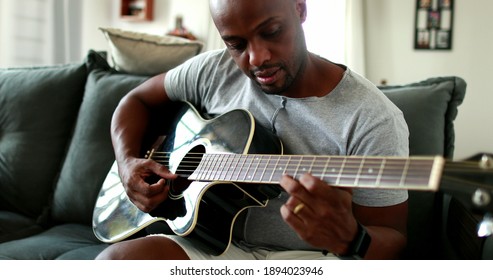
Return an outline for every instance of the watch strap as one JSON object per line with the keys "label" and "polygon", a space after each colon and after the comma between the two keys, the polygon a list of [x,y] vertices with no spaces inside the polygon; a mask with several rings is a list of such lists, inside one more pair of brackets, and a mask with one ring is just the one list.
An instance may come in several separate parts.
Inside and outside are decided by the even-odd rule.
{"label": "watch strap", "polygon": [[[365,227],[358,222],[357,225],[357,233],[355,237],[351,242],[348,249],[347,253],[343,255],[336,255],[339,257],[344,259],[348,258],[355,259],[362,259],[364,258],[369,247],[371,242],[371,237],[366,230]],[[323,249],[322,253],[327,256],[328,251]]]}

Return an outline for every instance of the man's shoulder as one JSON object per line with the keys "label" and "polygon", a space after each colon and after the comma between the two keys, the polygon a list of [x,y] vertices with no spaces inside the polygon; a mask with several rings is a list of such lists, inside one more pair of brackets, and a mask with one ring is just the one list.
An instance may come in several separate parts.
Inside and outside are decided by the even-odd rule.
{"label": "man's shoulder", "polygon": [[211,62],[212,61],[227,61],[231,60],[231,56],[229,54],[226,49],[216,49],[212,50],[209,50],[199,54],[196,56],[192,58],[192,60],[203,61]]}
{"label": "man's shoulder", "polygon": [[[349,69],[347,69],[345,77],[345,85],[344,90],[345,90],[352,95],[346,97],[355,99],[354,100],[359,103],[362,103],[362,99],[363,101],[368,102],[373,105],[379,104],[383,106],[389,106],[393,109],[395,106],[376,85],[362,75]],[[367,102],[365,105],[369,105]]]}
{"label": "man's shoulder", "polygon": [[234,61],[229,53],[226,49],[216,49],[203,52],[194,57],[193,57],[175,69],[177,70],[196,71],[199,73],[206,73],[226,71],[231,71],[231,69],[235,69],[236,65]]}

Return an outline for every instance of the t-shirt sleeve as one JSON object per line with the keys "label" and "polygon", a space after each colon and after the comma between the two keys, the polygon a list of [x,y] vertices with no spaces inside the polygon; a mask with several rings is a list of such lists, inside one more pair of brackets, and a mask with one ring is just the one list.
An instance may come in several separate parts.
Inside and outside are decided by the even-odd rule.
{"label": "t-shirt sleeve", "polygon": [[169,98],[174,101],[187,101],[193,104],[200,109],[208,97],[210,92],[212,77],[216,72],[216,68],[218,61],[223,54],[223,51],[212,51],[210,52],[202,53],[188,60],[182,64],[167,72],[164,81],[164,87]]}

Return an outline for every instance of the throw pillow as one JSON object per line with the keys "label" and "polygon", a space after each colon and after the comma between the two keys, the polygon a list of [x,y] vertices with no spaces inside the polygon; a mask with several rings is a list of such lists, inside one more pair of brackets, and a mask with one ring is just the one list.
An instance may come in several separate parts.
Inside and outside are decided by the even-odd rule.
{"label": "throw pillow", "polygon": [[379,88],[402,110],[410,132],[410,155],[443,155],[449,158],[453,157],[455,136],[453,122],[458,114],[458,107],[463,101],[466,89],[466,83],[462,78],[456,77],[435,77],[420,82],[403,85],[391,86],[383,86]]}
{"label": "throw pillow", "polygon": [[112,115],[121,98],[136,86],[145,81],[149,77],[118,73],[113,70],[95,69],[90,72],[87,80],[86,89],[72,139],[55,190],[51,215],[53,222],[58,223],[68,222],[73,223],[91,224],[93,211],[96,199],[106,175],[115,159],[110,136],[110,126]]}
{"label": "throw pillow", "polygon": [[154,75],[165,72],[175,67],[201,52],[203,46],[202,42],[189,40],[183,38],[171,36],[161,36],[129,31],[113,28],[100,28],[107,39],[109,43],[111,58],[114,64],[114,68],[119,71],[129,73],[141,75]]}
{"label": "throw pillow", "polygon": [[0,209],[15,212],[33,218],[38,217],[50,201],[54,183],[62,163],[83,95],[87,72],[85,64],[74,64],[61,66],[11,69],[0,70]]}

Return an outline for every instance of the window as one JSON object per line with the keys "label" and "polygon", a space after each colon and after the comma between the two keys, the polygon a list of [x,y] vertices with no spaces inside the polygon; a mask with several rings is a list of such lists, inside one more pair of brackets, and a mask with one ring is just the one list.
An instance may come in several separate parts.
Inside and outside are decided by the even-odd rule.
{"label": "window", "polygon": [[0,32],[2,44],[0,48],[0,67],[24,66],[47,65],[65,63],[80,60],[80,26],[81,0],[18,0],[14,1],[0,1]]}
{"label": "window", "polygon": [[303,26],[304,28],[308,49],[312,52],[337,63],[345,63],[345,32],[346,4],[346,0],[311,0],[307,2],[307,19]]}

